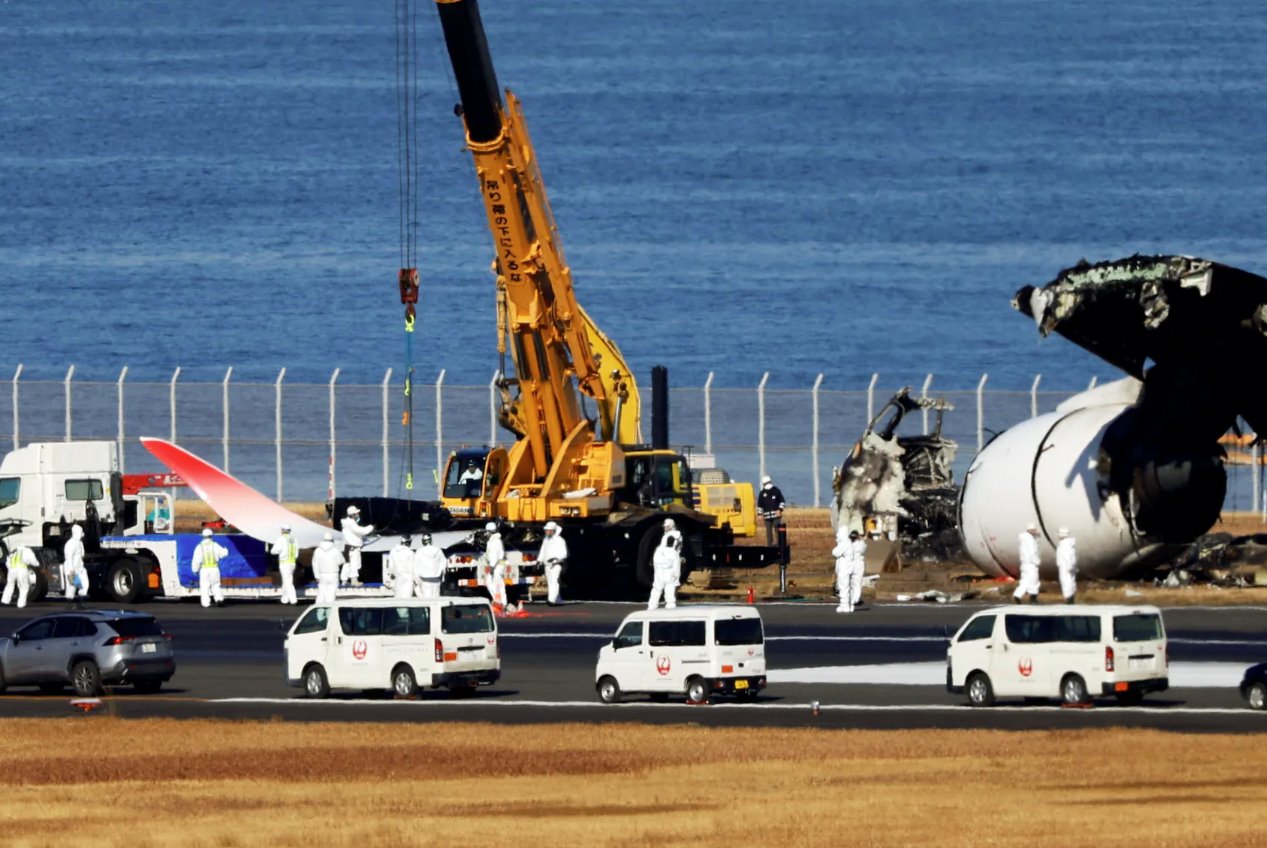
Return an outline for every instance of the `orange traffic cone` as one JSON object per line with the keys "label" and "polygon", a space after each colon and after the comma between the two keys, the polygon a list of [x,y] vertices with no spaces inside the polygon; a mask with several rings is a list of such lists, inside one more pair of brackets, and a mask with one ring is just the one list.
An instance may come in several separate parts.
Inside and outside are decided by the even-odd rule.
{"label": "orange traffic cone", "polygon": [[747,590],[747,604],[755,604],[755,594],[753,585],[749,584]]}

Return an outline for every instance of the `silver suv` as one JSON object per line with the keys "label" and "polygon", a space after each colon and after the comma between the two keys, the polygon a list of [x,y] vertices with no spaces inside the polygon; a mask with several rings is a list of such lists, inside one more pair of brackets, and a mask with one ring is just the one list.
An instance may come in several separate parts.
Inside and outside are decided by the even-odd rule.
{"label": "silver suv", "polygon": [[156,693],[175,673],[174,653],[170,637],[152,616],[134,612],[85,610],[47,615],[34,619],[9,636],[0,636],[0,692],[10,685],[36,685],[44,692],[58,692],[69,683],[80,697],[99,695],[103,685],[125,684],[134,686],[138,692]]}

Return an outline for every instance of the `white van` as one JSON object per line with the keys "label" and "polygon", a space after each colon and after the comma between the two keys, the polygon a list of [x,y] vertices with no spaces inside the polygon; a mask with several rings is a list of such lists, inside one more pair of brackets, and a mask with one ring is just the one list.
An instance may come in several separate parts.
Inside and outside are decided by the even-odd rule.
{"label": "white van", "polygon": [[649,693],[654,700],[665,700],[673,693],[684,694],[690,702],[705,703],[713,693],[752,698],[766,685],[763,624],[756,608],[748,606],[680,606],[674,609],[635,612],[624,619],[611,643],[600,649],[595,675],[598,697],[605,703],[617,703],[625,693]]}
{"label": "white van", "polygon": [[414,695],[420,687],[445,687],[455,694],[469,694],[477,685],[494,683],[501,675],[496,622],[488,601],[482,598],[446,597],[431,599],[356,598],[312,607],[293,624],[284,643],[288,684],[303,687],[309,698],[325,698],[332,689],[375,690],[389,689],[402,698]]}
{"label": "white van", "polygon": [[953,637],[947,653],[947,688],[953,693],[966,694],[972,706],[990,706],[997,697],[1018,697],[1028,700],[1060,699],[1064,704],[1087,704],[1094,695],[1114,695],[1122,703],[1138,703],[1146,693],[1165,691],[1168,687],[1167,640],[1160,610],[1152,606],[1120,606],[1065,605],[1044,607],[999,607],[974,614]]}

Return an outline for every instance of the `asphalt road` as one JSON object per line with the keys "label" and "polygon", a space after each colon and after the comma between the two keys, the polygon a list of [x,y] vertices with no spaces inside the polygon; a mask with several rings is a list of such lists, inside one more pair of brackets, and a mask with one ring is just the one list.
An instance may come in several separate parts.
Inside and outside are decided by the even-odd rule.
{"label": "asphalt road", "polygon": [[[619,721],[735,726],[871,728],[985,728],[1012,729],[1129,726],[1205,732],[1267,732],[1267,715],[1246,710],[1234,685],[1244,667],[1267,659],[1267,608],[1173,608],[1164,612],[1170,643],[1172,690],[1149,697],[1141,707],[1123,707],[1106,698],[1087,709],[1015,704],[974,710],[944,688],[945,632],[955,630],[979,605],[885,605],[868,607],[848,616],[835,614],[829,604],[763,604],[770,685],[755,703],[699,705],[635,701],[619,705],[598,704],[592,684],[596,654],[634,604],[577,603],[559,607],[533,606],[526,617],[501,620],[502,679],[494,686],[481,688],[473,697],[454,700],[445,691],[426,692],[411,702],[349,694],[311,702],[286,685],[282,652],[283,632],[299,613],[272,603],[244,602],[206,611],[194,602],[156,602],[135,608],[153,613],[174,637],[179,671],[159,695],[138,695],[125,686],[108,695],[96,713],[123,716],[215,717],[355,721],[421,721],[476,720],[507,724]],[[0,697],[0,716],[72,716],[71,695],[44,695],[19,687]],[[46,602],[23,609],[0,608],[0,631],[10,631],[36,615],[65,608],[61,602]]]}

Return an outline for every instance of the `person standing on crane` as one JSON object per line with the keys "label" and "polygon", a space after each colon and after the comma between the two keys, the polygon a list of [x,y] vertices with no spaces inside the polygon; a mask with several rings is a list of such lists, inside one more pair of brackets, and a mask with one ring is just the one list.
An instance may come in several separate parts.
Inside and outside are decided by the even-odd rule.
{"label": "person standing on crane", "polygon": [[89,580],[88,573],[84,566],[85,549],[82,540],[84,532],[82,526],[75,524],[70,529],[71,536],[63,547],[62,577],[66,601],[76,601],[78,596],[77,606],[82,606],[83,600],[88,596]]}
{"label": "person standing on crane", "polygon": [[346,551],[346,561],[340,576],[340,583],[348,585],[360,586],[361,550],[366,536],[373,532],[374,525],[359,525],[359,518],[360,512],[356,505],[348,506],[346,517],[342,519],[341,528]]}
{"label": "person standing on crane", "polygon": [[199,575],[200,599],[202,607],[206,608],[211,605],[213,596],[216,606],[223,606],[224,598],[221,582],[220,561],[230,553],[226,548],[214,541],[212,528],[204,528],[202,532],[203,539],[195,548],[191,556],[192,570]]}
{"label": "person standing on crane", "polygon": [[414,590],[414,567],[415,553],[411,546],[412,540],[410,536],[403,536],[394,549],[389,553],[384,574],[384,584],[388,587],[394,589],[394,598],[413,598]]}
{"label": "person standing on crane", "polygon": [[507,606],[507,600],[505,584],[506,568],[506,555],[504,543],[495,522],[486,523],[485,529],[489,534],[486,541],[485,555],[487,564],[487,587],[493,604],[504,611]]}
{"label": "person standing on crane", "polygon": [[430,533],[423,533],[420,538],[422,547],[415,552],[413,561],[414,573],[413,577],[416,594],[421,598],[440,598],[447,561],[447,557],[442,549],[434,544]]}
{"label": "person standing on crane", "polygon": [[771,477],[767,475],[762,477],[762,487],[757,499],[757,506],[764,520],[768,546],[773,546],[777,544],[777,527],[782,518],[785,506],[784,497],[780,489],[773,484]]}
{"label": "person standing on crane", "polygon": [[16,607],[25,608],[32,580],[31,569],[39,566],[39,562],[31,548],[25,545],[13,548],[7,559],[7,578],[3,593],[0,597],[0,603],[7,605],[12,602],[15,588],[17,592]]}
{"label": "person standing on crane", "polygon": [[655,610],[663,597],[665,609],[676,608],[676,590],[681,578],[681,559],[682,535],[677,529],[673,519],[665,519],[663,526],[663,535],[653,554],[653,583],[648,603],[648,610]]}
{"label": "person standing on crane", "polygon": [[325,532],[323,540],[313,554],[312,565],[318,585],[316,604],[328,604],[336,602],[340,571],[345,562],[342,552],[334,545],[334,536],[332,532]]}
{"label": "person standing on crane", "polygon": [[282,586],[280,603],[293,605],[297,603],[297,596],[294,584],[294,577],[296,568],[298,549],[297,544],[291,533],[291,528],[286,523],[280,526],[280,535],[272,544],[269,552],[277,557]]}
{"label": "person standing on crane", "polygon": [[555,521],[548,521],[544,527],[544,537],[537,557],[543,564],[547,583],[548,595],[547,600],[550,605],[561,605],[560,587],[561,577],[568,555],[567,545],[561,534],[561,529]]}

